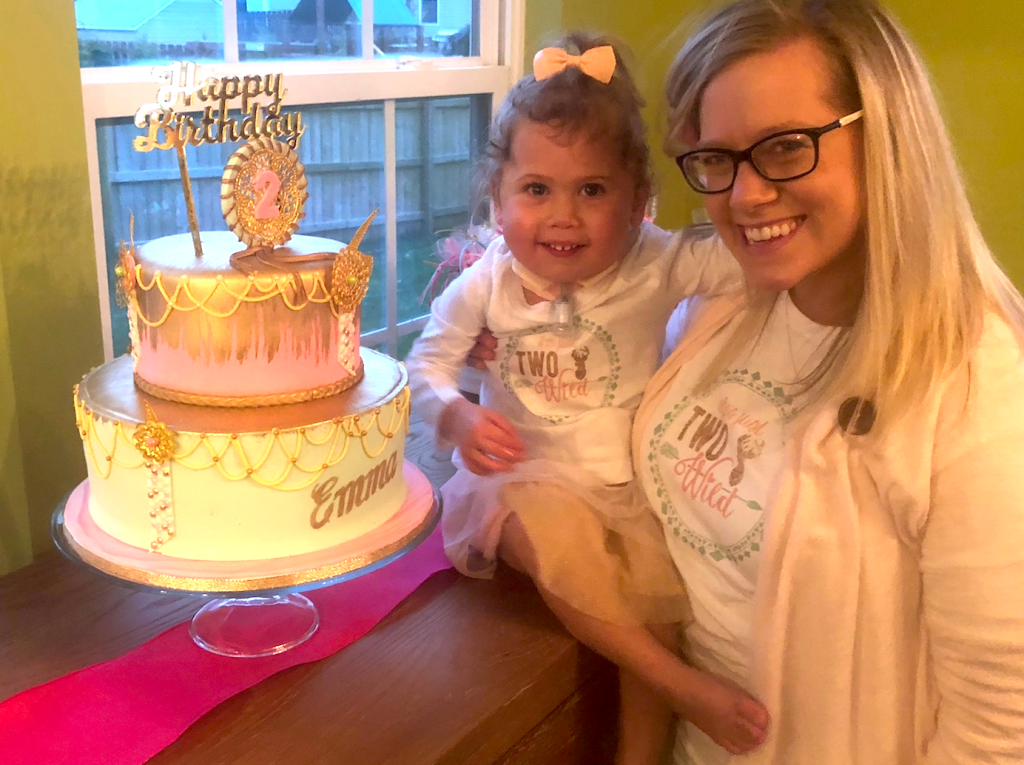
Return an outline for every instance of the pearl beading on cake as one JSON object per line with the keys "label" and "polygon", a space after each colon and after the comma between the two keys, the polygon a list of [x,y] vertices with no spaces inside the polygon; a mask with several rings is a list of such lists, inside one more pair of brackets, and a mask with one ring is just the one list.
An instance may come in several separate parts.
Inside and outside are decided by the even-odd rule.
{"label": "pearl beading on cake", "polygon": [[149,472],[147,480],[147,496],[150,501],[150,509],[149,514],[153,531],[153,537],[149,547],[155,552],[175,535],[175,523],[171,481],[170,476],[170,465],[168,461],[159,462],[147,461],[145,465]]}
{"label": "pearl beading on cake", "polygon": [[136,302],[133,297],[131,309],[127,313],[129,325],[129,332],[130,352],[134,362],[137,366],[140,358],[140,348],[141,342],[138,327],[138,307]]}
{"label": "pearl beading on cake", "polygon": [[351,375],[355,375],[358,370],[360,359],[358,351],[358,332],[354,313],[344,313],[338,316],[338,363]]}
{"label": "pearl beading on cake", "polygon": [[163,422],[159,421],[149,404],[145,402],[146,420],[135,428],[132,438],[135,450],[142,458],[148,472],[147,481],[147,497],[149,501],[149,515],[153,531],[150,546],[151,550],[155,552],[173,537],[175,532],[175,524],[170,473],[170,459],[174,452],[174,435]]}

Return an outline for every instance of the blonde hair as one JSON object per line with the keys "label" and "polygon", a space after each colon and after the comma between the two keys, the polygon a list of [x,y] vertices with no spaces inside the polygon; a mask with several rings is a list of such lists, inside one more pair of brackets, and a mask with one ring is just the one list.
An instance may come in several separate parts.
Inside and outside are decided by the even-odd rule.
{"label": "blonde hair", "polygon": [[[668,72],[666,91],[670,112],[666,151],[677,155],[678,135],[699,135],[700,104],[705,87],[727,66],[752,54],[772,51],[796,39],[815,39],[829,60],[837,109],[863,109],[866,269],[863,294],[853,323],[809,379],[815,395],[829,398],[855,395],[874,402],[877,415],[875,435],[934,392],[953,375],[968,372],[970,352],[981,332],[986,310],[991,308],[1013,328],[1020,342],[1024,335],[1024,300],[992,256],[973,215],[927,71],[915,47],[893,16],[873,0],[736,0],[706,18],[680,51]],[[707,387],[763,329],[777,295],[750,290],[750,308],[723,352],[712,363],[699,384]]]}
{"label": "blonde hair", "polygon": [[491,122],[488,139],[477,168],[477,199],[494,193],[500,181],[502,169],[509,160],[515,131],[522,120],[549,125],[570,135],[603,140],[618,152],[618,157],[633,179],[635,192],[649,191],[652,183],[649,147],[642,112],[644,102],[625,62],[625,47],[605,36],[579,31],[567,33],[550,43],[576,56],[599,46],[611,46],[615,52],[616,64],[612,79],[607,85],[590,77],[571,65],[563,71],[538,82],[531,73],[518,81],[508,93]]}

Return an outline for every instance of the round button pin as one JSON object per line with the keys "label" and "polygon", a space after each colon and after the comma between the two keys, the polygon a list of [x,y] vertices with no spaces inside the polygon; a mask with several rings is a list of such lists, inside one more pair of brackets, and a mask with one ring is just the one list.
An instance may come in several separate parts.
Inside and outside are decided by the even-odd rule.
{"label": "round button pin", "polygon": [[838,423],[843,430],[852,435],[864,435],[870,431],[876,418],[876,411],[871,401],[857,397],[852,397],[845,400],[839,408],[838,413]]}

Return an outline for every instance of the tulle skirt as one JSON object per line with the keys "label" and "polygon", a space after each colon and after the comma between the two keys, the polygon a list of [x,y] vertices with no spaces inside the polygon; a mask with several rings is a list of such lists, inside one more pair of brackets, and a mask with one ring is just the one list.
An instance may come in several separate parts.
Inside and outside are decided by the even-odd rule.
{"label": "tulle skirt", "polygon": [[525,463],[511,473],[488,477],[478,476],[461,467],[442,488],[443,511],[442,526],[446,552],[458,570],[472,577],[491,578],[499,555],[503,530],[512,517],[528,541],[529,551],[518,560],[539,589],[596,618],[618,624],[687,623],[691,617],[683,583],[667,549],[661,525],[633,483],[619,486],[587,487],[579,484],[564,467]]}

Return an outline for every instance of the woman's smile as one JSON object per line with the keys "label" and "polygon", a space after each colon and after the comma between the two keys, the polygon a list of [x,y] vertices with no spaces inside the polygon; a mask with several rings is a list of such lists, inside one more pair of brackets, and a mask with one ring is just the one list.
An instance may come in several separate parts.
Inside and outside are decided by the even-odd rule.
{"label": "woman's smile", "polygon": [[[848,293],[848,285],[863,282],[861,156],[858,124],[822,137],[814,171],[785,182],[767,181],[747,160],[740,163],[731,189],[705,197],[708,215],[737,259],[751,287],[771,291],[787,290],[802,313],[822,324],[841,323],[849,318],[836,295]],[[816,41],[801,38],[770,51],[749,56],[728,66],[708,84],[701,101],[699,140],[706,145],[737,150],[783,128],[824,125],[852,109],[852,105],[837,104],[830,79],[821,74],[829,71],[828,59]]]}
{"label": "woman's smile", "polygon": [[799,227],[804,219],[804,215],[766,223],[742,225],[740,227],[748,245],[755,243],[766,243],[787,240]]}

